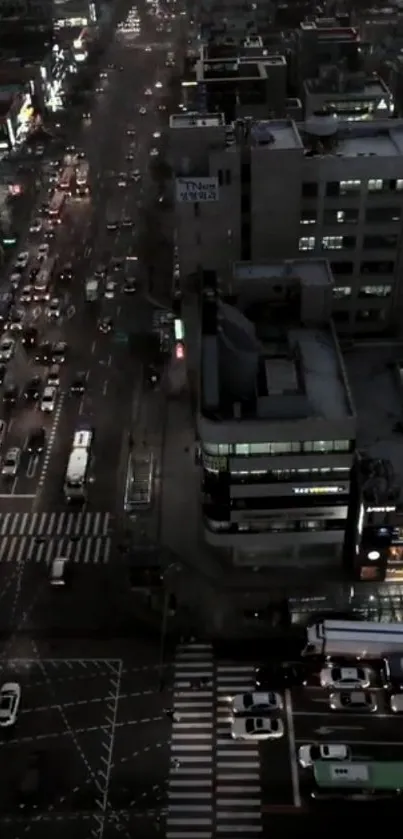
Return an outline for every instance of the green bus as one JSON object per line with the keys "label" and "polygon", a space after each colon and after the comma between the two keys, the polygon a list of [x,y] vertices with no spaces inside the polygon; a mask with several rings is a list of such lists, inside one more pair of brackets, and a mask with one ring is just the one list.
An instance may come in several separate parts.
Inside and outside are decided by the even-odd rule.
{"label": "green bus", "polygon": [[313,771],[316,788],[313,797],[318,797],[336,795],[344,798],[376,796],[395,795],[403,792],[403,762],[395,761],[342,762],[338,761],[318,760],[313,763]]}

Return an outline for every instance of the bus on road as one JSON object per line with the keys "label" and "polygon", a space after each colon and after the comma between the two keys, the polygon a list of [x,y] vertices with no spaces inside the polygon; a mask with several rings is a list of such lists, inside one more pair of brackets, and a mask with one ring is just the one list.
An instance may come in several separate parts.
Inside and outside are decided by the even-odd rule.
{"label": "bus on road", "polygon": [[94,435],[93,428],[81,427],[75,433],[73,439],[72,447],[68,462],[64,484],[64,493],[67,501],[76,501],[83,502],[87,496],[89,471],[90,467]]}
{"label": "bus on road", "polygon": [[154,456],[152,452],[146,452],[141,455],[131,455],[129,460],[125,492],[124,507],[127,512],[133,511],[139,508],[144,508],[150,506],[152,498],[154,475]]}
{"label": "bus on road", "polygon": [[71,194],[72,184],[74,176],[75,171],[73,166],[68,166],[63,170],[59,179],[59,183],[58,184],[59,188],[66,192],[67,194]]}
{"label": "bus on road", "polygon": [[375,797],[393,796],[403,792],[403,761],[348,761],[344,762],[340,761],[318,760],[313,763],[313,770],[316,789],[312,794],[312,798],[335,797],[349,799],[366,799],[371,796]]}
{"label": "bus on road", "polygon": [[56,190],[53,195],[49,205],[48,213],[51,218],[57,223],[61,223],[61,217],[66,198],[64,191]]}
{"label": "bus on road", "polygon": [[89,185],[88,181],[89,177],[89,163],[83,162],[76,168],[76,190],[78,195],[84,196],[89,194]]}
{"label": "bus on road", "polygon": [[307,642],[303,655],[336,656],[350,656],[354,658],[382,659],[391,653],[399,652],[403,653],[403,623],[385,623],[361,621],[345,621],[324,619],[315,622],[307,628]]}

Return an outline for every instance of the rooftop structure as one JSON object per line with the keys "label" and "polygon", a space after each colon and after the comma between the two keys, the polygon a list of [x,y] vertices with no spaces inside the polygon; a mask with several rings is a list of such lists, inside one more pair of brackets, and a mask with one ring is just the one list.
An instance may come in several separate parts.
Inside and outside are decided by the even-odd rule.
{"label": "rooftop structure", "polygon": [[331,113],[352,120],[384,119],[393,115],[394,109],[393,96],[384,81],[378,76],[373,75],[369,77],[361,73],[347,74],[335,66],[322,73],[319,77],[306,80],[303,85],[306,118],[314,115]]}

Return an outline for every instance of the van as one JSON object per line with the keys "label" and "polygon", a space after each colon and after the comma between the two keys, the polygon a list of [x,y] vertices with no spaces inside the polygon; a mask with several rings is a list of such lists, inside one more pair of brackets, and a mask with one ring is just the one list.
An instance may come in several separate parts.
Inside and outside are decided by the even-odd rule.
{"label": "van", "polygon": [[50,568],[50,584],[53,586],[62,586],[66,585],[66,567],[68,563],[67,558],[58,557],[52,560]]}
{"label": "van", "polygon": [[399,714],[403,713],[403,694],[402,693],[398,694],[392,694],[390,697],[390,707],[392,712]]}

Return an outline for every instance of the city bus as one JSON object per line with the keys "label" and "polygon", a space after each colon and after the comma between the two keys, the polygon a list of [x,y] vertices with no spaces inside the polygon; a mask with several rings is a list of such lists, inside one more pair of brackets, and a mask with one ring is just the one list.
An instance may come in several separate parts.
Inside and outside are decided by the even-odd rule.
{"label": "city bus", "polygon": [[49,300],[50,296],[50,288],[55,261],[55,258],[49,258],[41,266],[39,271],[34,280],[34,300],[37,301]]}
{"label": "city bus", "polygon": [[66,192],[67,194],[71,194],[71,187],[74,176],[74,167],[68,165],[62,172],[60,176],[58,184],[59,188]]}
{"label": "city bus", "polygon": [[151,504],[153,488],[154,472],[154,456],[152,452],[147,452],[142,455],[130,456],[129,461],[126,481],[124,507],[127,512],[133,511],[139,508],[147,507]]}
{"label": "city bus", "polygon": [[72,447],[68,462],[64,484],[64,494],[67,502],[74,501],[82,502],[87,498],[88,480],[94,436],[93,428],[81,427],[75,433],[73,439]]}
{"label": "city bus", "polygon": [[57,223],[61,223],[61,216],[65,201],[66,197],[65,193],[59,190],[56,190],[53,195],[49,204],[48,213],[51,218]]}
{"label": "city bus", "polygon": [[390,797],[403,793],[403,762],[399,761],[340,761],[318,760],[313,763],[313,771],[316,788],[312,793],[312,798],[340,798],[357,800],[361,799],[366,800],[370,797]]}
{"label": "city bus", "polygon": [[307,628],[307,642],[303,655],[316,655],[328,657],[337,656],[350,656],[356,658],[382,659],[390,653],[403,652],[403,623],[384,623],[361,621],[345,621],[324,619],[315,622]]}
{"label": "city bus", "polygon": [[87,195],[89,192],[89,165],[87,162],[83,162],[76,168],[76,190],[78,195]]}

